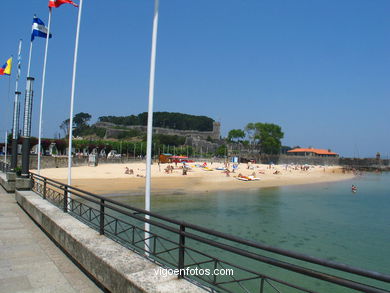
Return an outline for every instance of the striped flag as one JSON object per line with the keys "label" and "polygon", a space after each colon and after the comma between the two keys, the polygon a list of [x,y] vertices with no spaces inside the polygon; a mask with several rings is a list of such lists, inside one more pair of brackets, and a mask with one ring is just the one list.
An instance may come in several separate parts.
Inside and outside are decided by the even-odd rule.
{"label": "striped flag", "polygon": [[78,5],[72,1],[70,0],[49,0],[48,6],[51,7],[57,8],[63,4],[70,4],[76,7],[78,7]]}
{"label": "striped flag", "polygon": [[[48,30],[45,26],[44,22],[40,19],[38,17],[34,16],[33,21],[32,30],[31,41],[33,41],[35,37],[38,37],[47,38],[47,34]],[[52,36],[52,34],[50,34],[50,39]]]}
{"label": "striped flag", "polygon": [[12,57],[8,59],[5,64],[1,67],[0,68],[0,75],[11,75],[12,63]]}

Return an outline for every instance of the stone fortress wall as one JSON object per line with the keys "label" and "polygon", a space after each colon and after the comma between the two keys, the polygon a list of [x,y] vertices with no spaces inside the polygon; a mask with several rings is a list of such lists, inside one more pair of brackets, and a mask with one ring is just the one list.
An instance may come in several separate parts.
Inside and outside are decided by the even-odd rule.
{"label": "stone fortress wall", "polygon": [[[220,122],[213,122],[213,130],[211,131],[182,130],[170,129],[169,128],[153,127],[153,133],[155,134],[174,135],[194,138],[195,139],[201,139],[205,140],[209,138],[216,140],[219,140],[221,135],[220,132]],[[127,129],[130,130],[136,130],[147,133],[147,126],[133,126],[117,125],[112,123],[106,122],[98,122],[93,126],[106,129],[106,134],[105,138],[117,138],[119,134]]]}

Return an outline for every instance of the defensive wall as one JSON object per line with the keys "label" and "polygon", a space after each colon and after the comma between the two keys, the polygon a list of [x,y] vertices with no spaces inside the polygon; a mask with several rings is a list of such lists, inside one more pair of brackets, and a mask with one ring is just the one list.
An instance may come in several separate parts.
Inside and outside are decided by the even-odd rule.
{"label": "defensive wall", "polygon": [[[155,134],[174,135],[187,137],[191,137],[205,140],[209,138],[219,140],[221,135],[220,132],[220,122],[213,122],[213,131],[207,131],[185,130],[180,130],[165,128],[157,127],[153,127],[153,133]],[[106,129],[106,133],[105,138],[117,138],[119,134],[127,129],[130,130],[137,130],[146,133],[147,131],[147,126],[135,126],[117,125],[112,123],[106,122],[98,122],[93,126]]]}

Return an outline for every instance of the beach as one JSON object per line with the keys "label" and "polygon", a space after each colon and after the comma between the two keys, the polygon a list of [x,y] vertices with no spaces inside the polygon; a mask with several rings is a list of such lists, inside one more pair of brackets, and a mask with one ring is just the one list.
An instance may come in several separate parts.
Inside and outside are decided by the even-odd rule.
{"label": "beach", "polygon": [[[230,172],[228,177],[223,169],[225,164],[208,162],[196,162],[189,164],[187,175],[183,175],[183,164],[152,164],[152,174],[151,186],[153,194],[210,192],[221,190],[247,190],[265,187],[283,186],[338,181],[353,178],[354,174],[342,172],[342,168],[338,166],[318,166],[243,164],[239,164],[234,173]],[[144,193],[145,187],[145,163],[128,163],[124,164],[102,164],[96,167],[88,166],[72,167],[72,185],[81,189],[98,194],[126,194],[139,195]],[[40,175],[62,182],[67,183],[67,168],[50,168],[41,170]],[[240,173],[244,178],[253,176],[256,180],[245,181],[237,180]],[[167,173],[165,170],[168,165],[173,167],[172,172]],[[125,174],[126,168],[133,170],[133,174]],[[232,165],[227,168],[232,172]],[[202,166],[207,163],[206,168]]]}

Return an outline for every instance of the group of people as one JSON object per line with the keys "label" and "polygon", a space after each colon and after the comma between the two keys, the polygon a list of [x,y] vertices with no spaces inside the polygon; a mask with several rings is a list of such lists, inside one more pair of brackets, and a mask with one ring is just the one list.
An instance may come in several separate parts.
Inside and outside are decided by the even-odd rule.
{"label": "group of people", "polygon": [[168,174],[172,174],[174,169],[175,168],[171,165],[169,165],[163,170]]}

